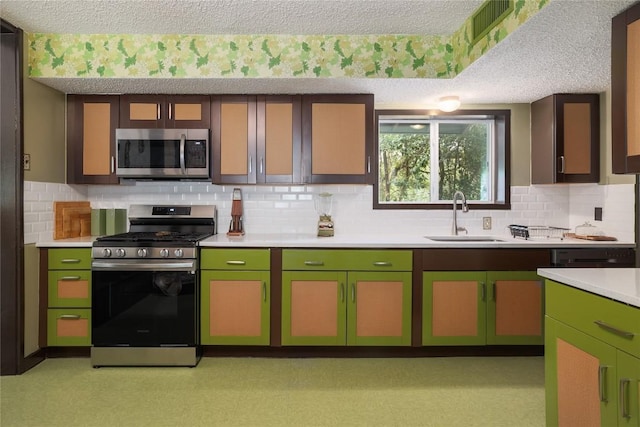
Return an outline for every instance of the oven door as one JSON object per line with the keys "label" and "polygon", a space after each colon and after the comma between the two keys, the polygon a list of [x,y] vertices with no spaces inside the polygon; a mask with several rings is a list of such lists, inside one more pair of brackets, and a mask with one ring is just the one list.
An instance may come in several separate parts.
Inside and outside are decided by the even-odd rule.
{"label": "oven door", "polygon": [[198,300],[199,294],[197,260],[166,261],[162,260],[125,260],[113,261],[94,260],[92,264],[92,343],[95,347],[108,346],[158,347],[196,346],[198,342]]}
{"label": "oven door", "polygon": [[127,178],[209,178],[209,129],[116,129],[116,136],[116,176]]}

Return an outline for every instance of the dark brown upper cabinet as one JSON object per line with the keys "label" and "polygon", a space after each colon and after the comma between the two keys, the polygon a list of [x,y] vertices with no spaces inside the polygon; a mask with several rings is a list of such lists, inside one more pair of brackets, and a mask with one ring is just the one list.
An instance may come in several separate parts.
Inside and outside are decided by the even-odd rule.
{"label": "dark brown upper cabinet", "polygon": [[119,96],[109,95],[67,95],[67,184],[118,184],[119,181],[115,174],[115,131],[118,126],[119,112]]}
{"label": "dark brown upper cabinet", "polygon": [[640,173],[640,2],[632,6],[612,19],[612,31],[611,44],[612,48],[611,67],[612,109],[612,173]]}
{"label": "dark brown upper cabinet", "polygon": [[120,128],[187,128],[210,129],[210,97],[206,95],[137,95],[121,95],[120,100]]}
{"label": "dark brown upper cabinet", "polygon": [[301,97],[297,95],[249,96],[229,96],[213,96],[211,109],[212,137],[212,156],[213,184],[289,184],[302,183],[301,172]]}
{"label": "dark brown upper cabinet", "polygon": [[600,129],[599,94],[555,94],[531,103],[531,184],[573,183],[599,182],[600,156],[599,149]]}
{"label": "dark brown upper cabinet", "polygon": [[302,102],[303,157],[303,182],[308,183],[365,184],[373,184],[375,175],[374,152],[374,96],[369,94],[361,95],[304,95]]}

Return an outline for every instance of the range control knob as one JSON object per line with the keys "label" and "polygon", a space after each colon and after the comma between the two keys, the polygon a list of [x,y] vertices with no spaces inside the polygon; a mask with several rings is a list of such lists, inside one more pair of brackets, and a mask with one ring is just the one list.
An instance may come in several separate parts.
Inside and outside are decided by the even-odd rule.
{"label": "range control knob", "polygon": [[164,258],[167,258],[169,255],[169,250],[167,249],[161,249],[160,252],[160,256]]}
{"label": "range control knob", "polygon": [[116,256],[121,257],[125,257],[126,253],[125,249],[121,248],[120,248],[116,250]]}
{"label": "range control knob", "polygon": [[174,255],[178,258],[179,258],[183,257],[184,253],[183,255],[183,250],[181,249],[177,249],[174,251]]}
{"label": "range control knob", "polygon": [[104,250],[103,248],[102,255],[107,258],[110,257],[111,257],[112,253],[111,249],[107,248],[105,248]]}
{"label": "range control knob", "polygon": [[148,253],[147,249],[145,248],[139,248],[137,252],[138,257],[143,257],[141,258],[147,257]]}

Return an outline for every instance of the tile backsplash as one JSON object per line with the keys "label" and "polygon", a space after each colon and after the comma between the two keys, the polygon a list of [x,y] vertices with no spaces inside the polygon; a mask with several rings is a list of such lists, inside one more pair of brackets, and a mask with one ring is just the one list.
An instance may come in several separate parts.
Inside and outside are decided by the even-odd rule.
{"label": "tile backsplash", "polygon": [[[218,207],[219,233],[225,233],[230,221],[231,199],[233,188],[240,187],[243,193],[244,225],[247,233],[315,233],[318,216],[314,208],[314,194],[327,191],[333,194],[333,217],[336,233],[364,234],[368,233],[387,234],[401,233],[450,234],[452,210],[373,210],[373,187],[358,185],[258,186],[221,186],[198,182],[138,182],[130,185],[108,186],[88,186],[33,182],[25,182],[24,192],[25,228],[25,244],[51,240],[54,228],[52,205],[53,200],[88,200],[93,208],[128,208],[130,204],[214,204]],[[562,185],[520,186],[511,188],[511,210],[471,210],[467,213],[458,213],[458,223],[469,230],[470,234],[507,235],[509,224],[544,225],[572,228],[587,221],[623,241],[634,242],[634,185],[567,184]],[[482,230],[482,219],[485,215],[492,217],[492,230]],[[603,207],[603,221],[593,221],[595,207]]]}

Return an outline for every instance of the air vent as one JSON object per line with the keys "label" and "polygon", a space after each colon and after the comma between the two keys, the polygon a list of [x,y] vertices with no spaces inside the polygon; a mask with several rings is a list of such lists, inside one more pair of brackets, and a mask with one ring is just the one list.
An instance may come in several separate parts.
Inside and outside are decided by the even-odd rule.
{"label": "air vent", "polygon": [[472,15],[472,22],[473,44],[475,44],[508,15],[513,11],[513,0],[488,0]]}

